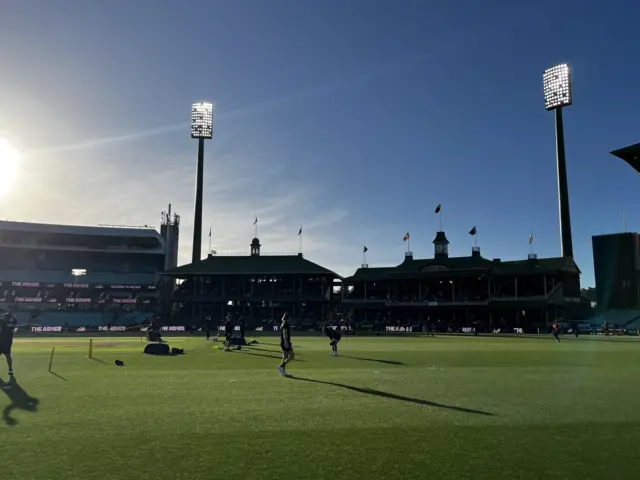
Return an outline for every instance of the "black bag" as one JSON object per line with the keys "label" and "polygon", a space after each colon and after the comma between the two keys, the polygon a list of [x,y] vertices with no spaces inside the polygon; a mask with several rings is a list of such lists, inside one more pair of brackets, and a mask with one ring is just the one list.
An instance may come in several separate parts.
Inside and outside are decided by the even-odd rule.
{"label": "black bag", "polygon": [[147,344],[144,350],[144,354],[157,355],[170,355],[170,347],[166,344]]}

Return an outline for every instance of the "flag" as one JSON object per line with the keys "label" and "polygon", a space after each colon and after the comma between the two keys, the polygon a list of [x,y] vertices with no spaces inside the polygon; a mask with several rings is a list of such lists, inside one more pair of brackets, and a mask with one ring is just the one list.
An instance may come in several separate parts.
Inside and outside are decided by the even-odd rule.
{"label": "flag", "polygon": [[532,245],[533,244],[533,240],[534,240],[532,232],[530,234],[529,241],[529,245]]}
{"label": "flag", "polygon": [[298,236],[300,236],[302,233],[302,228],[301,226],[298,232]]}
{"label": "flag", "polygon": [[439,202],[435,210],[436,215],[437,214],[440,213],[442,206],[441,202],[440,204]]}
{"label": "flag", "polygon": [[477,230],[475,226],[469,231],[469,233],[470,235],[475,236],[477,232]]}
{"label": "flag", "polygon": [[363,253],[365,253],[369,250],[368,249],[365,245],[363,248]]}
{"label": "flag", "polygon": [[256,225],[258,223],[258,219],[256,216],[255,219],[253,223],[253,225]]}
{"label": "flag", "polygon": [[211,238],[212,232],[211,228],[210,226],[209,235],[208,234],[209,238]]}
{"label": "flag", "polygon": [[405,240],[405,242],[409,240],[410,238],[410,234],[411,233],[407,232],[403,239],[404,242]]}

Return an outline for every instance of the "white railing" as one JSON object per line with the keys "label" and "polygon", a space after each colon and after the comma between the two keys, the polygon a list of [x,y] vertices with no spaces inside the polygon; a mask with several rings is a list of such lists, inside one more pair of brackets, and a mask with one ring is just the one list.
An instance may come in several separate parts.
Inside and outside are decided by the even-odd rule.
{"label": "white railing", "polygon": [[[220,252],[214,251],[216,252],[212,252],[212,256],[231,256],[236,257],[247,256],[251,256],[251,253],[247,252]],[[300,253],[284,252],[261,252],[259,256],[296,256]]]}
{"label": "white railing", "polygon": [[164,254],[164,248],[160,246],[147,249],[133,248],[125,246],[120,247],[116,246],[94,247],[73,246],[53,245],[37,244],[39,245],[4,243],[0,243],[0,248],[38,250],[65,251],[99,252],[106,253],[123,253],[147,255],[148,254]]}

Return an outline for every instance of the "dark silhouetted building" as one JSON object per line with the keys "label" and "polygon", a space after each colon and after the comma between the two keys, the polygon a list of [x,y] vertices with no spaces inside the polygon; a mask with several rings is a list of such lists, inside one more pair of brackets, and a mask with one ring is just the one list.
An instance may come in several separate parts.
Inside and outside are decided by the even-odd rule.
{"label": "dark silhouetted building", "polygon": [[250,255],[210,255],[205,259],[167,271],[165,275],[183,281],[174,292],[174,321],[198,325],[209,315],[214,322],[220,323],[229,314],[243,318],[246,324],[253,327],[276,323],[285,311],[290,313],[293,325],[310,328],[319,322],[330,320],[336,312],[340,298],[336,292],[340,286],[340,276],[328,269],[306,259],[302,254],[284,255],[261,255],[261,244],[257,237],[250,242]]}
{"label": "dark silhouetted building", "polygon": [[640,272],[640,236],[636,233],[620,233],[616,234],[602,235],[592,237],[597,301],[598,312],[605,312],[613,310],[640,310],[640,283],[638,279]]}
{"label": "dark silhouetted building", "polygon": [[567,322],[584,314],[581,310],[590,304],[580,298],[580,270],[571,257],[557,258],[539,258],[532,254],[526,259],[514,261],[483,258],[478,247],[473,248],[470,256],[450,257],[448,253],[448,241],[444,232],[438,232],[434,240],[434,258],[416,259],[408,251],[403,263],[393,267],[373,268],[363,265],[354,275],[343,280],[347,288],[343,289],[345,295],[343,307],[349,318],[362,326],[375,330],[413,326],[412,329],[430,327],[440,331],[468,331],[473,328],[479,331],[493,331],[499,329],[510,332],[512,328],[522,328],[528,332],[547,327],[556,320]]}

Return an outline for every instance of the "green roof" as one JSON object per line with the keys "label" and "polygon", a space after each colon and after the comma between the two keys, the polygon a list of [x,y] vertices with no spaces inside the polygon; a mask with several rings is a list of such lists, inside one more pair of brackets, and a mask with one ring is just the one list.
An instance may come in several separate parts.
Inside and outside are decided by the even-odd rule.
{"label": "green roof", "polygon": [[450,243],[446,237],[446,233],[442,231],[438,231],[435,238],[432,243],[437,244],[448,244]]}
{"label": "green roof", "polygon": [[490,260],[478,255],[463,257],[450,257],[426,259],[407,259],[401,264],[395,267],[367,268],[360,268],[350,277],[343,279],[347,281],[382,280],[392,278],[428,275],[453,275],[458,276],[470,271],[474,271],[484,274],[489,273],[493,275],[527,275],[566,271],[580,273],[580,271],[572,258],[556,258],[534,259],[511,261]]}
{"label": "green roof", "polygon": [[480,256],[469,256],[467,257],[442,257],[430,259],[417,259],[409,260],[398,266],[398,269],[403,272],[410,272],[435,270],[439,270],[439,267],[454,270],[487,269],[493,267],[493,262]]}
{"label": "green roof", "polygon": [[522,275],[561,272],[581,273],[574,260],[569,257],[555,257],[553,258],[546,258],[531,260],[524,260],[501,262],[496,264],[492,272],[493,275],[514,275],[518,274]]}
{"label": "green roof", "polygon": [[397,267],[378,267],[374,268],[358,268],[354,274],[350,277],[345,278],[345,280],[371,280],[384,279],[389,277],[389,275],[396,271]]}
{"label": "green roof", "polygon": [[242,274],[246,275],[291,274],[311,274],[340,276],[332,271],[306,259],[300,254],[296,255],[222,256],[212,255],[201,261],[181,266],[163,273],[165,275],[179,278],[200,275],[231,275]]}

